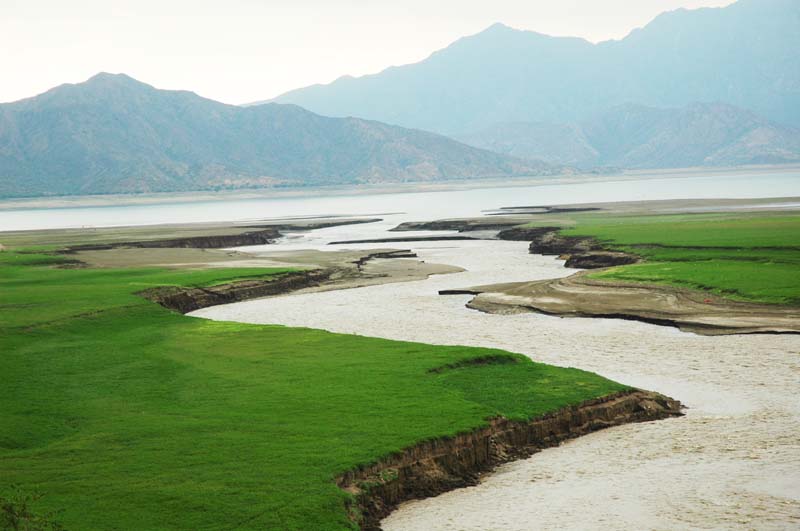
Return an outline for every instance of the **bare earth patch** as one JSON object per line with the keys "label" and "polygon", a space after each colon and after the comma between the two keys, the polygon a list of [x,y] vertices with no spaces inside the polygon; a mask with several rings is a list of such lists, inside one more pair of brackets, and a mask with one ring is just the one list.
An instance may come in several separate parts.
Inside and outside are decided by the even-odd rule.
{"label": "bare earth patch", "polygon": [[568,317],[614,317],[675,326],[685,331],[706,335],[754,333],[800,333],[800,308],[734,301],[706,293],[656,284],[636,284],[599,281],[588,278],[586,272],[580,272],[565,278],[483,286],[463,290],[477,295],[468,303],[468,307],[490,313],[515,313],[529,311]]}

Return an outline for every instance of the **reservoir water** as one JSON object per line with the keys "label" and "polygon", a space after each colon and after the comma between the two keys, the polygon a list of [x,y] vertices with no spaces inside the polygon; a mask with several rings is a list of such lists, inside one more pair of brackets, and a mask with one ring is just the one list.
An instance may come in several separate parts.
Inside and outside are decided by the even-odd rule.
{"label": "reservoir water", "polygon": [[226,199],[172,202],[53,208],[24,208],[21,203],[12,201],[0,202],[0,230],[17,230],[204,222],[244,221],[268,218],[339,215],[365,215],[404,212],[408,219],[425,220],[479,215],[483,210],[512,206],[567,204],[594,202],[697,198],[751,198],[800,196],[800,167],[780,170],[753,170],[688,177],[684,175],[649,175],[639,179],[597,180],[560,184],[550,180],[538,185],[514,186],[497,186],[482,188],[374,194],[346,193],[309,194],[295,197],[269,197],[242,199]]}

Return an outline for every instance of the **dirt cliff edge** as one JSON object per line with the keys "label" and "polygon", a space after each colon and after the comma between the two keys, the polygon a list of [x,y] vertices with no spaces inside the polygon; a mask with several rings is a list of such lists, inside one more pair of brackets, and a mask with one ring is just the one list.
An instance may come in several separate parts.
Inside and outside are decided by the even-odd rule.
{"label": "dirt cliff edge", "polygon": [[500,464],[529,456],[545,448],[556,446],[566,440],[606,428],[628,423],[649,421],[682,415],[680,402],[653,392],[632,389],[569,407],[526,421],[514,421],[504,418],[491,419],[488,426],[457,436],[423,442],[373,464],[343,474],[336,481],[341,488],[353,495],[351,512],[361,529],[371,531],[380,530],[380,521],[404,501],[434,496],[447,491],[476,484],[481,474],[490,471]]}

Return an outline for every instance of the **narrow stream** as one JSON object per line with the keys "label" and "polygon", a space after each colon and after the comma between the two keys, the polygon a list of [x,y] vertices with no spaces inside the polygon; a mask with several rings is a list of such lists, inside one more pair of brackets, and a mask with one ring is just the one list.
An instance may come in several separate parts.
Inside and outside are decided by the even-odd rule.
{"label": "narrow stream", "polygon": [[[465,308],[466,296],[438,296],[438,290],[490,283],[552,278],[572,274],[557,259],[527,254],[526,243],[493,241],[416,242],[409,245],[424,261],[462,266],[466,272],[432,277],[428,280],[258,300],[204,309],[192,314],[204,318],[313,327],[332,331],[438,344],[457,344],[504,348],[547,363],[591,370],[616,380],[676,397],[689,407],[684,418],[620,427],[599,432],[502,467],[474,487],[458,490],[430,499],[406,503],[381,524],[386,531],[474,530],[743,529],[800,529],[800,336],[779,335],[705,337],[653,325],[622,320],[562,318],[533,314],[503,316],[484,314]],[[333,228],[293,238],[275,248],[355,248],[359,246],[326,246],[327,241],[371,236],[397,223],[389,218],[384,224]]]}

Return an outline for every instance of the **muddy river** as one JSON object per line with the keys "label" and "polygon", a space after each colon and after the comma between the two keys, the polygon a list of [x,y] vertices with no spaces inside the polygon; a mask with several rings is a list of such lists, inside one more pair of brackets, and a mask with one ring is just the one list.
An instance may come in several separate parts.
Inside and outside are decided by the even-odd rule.
{"label": "muddy river", "polygon": [[[674,530],[679,529],[800,529],[800,336],[777,335],[706,337],[681,332],[676,329],[623,320],[562,318],[533,314],[503,316],[485,314],[465,308],[468,296],[438,296],[438,290],[490,283],[552,278],[570,274],[557,259],[527,254],[527,243],[492,241],[415,242],[409,245],[424,261],[461,266],[466,272],[432,277],[427,280],[258,300],[204,309],[192,315],[213,319],[313,327],[332,331],[438,344],[458,344],[505,348],[547,363],[591,370],[616,380],[676,397],[689,407],[684,418],[619,427],[599,432],[499,468],[475,487],[457,490],[431,499],[406,503],[383,522],[385,531],[580,529]],[[324,246],[327,241],[373,236],[398,221],[389,219],[381,225],[332,228],[289,239],[275,248],[355,248],[359,246]]]}

